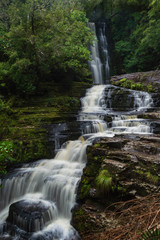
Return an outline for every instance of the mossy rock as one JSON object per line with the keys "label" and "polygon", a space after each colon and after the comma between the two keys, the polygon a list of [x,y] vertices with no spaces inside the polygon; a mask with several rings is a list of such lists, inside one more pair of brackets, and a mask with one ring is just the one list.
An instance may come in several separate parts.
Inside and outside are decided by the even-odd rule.
{"label": "mossy rock", "polygon": [[[134,99],[130,92],[126,89],[122,88],[115,88],[111,93],[111,98],[113,100],[109,103],[112,105],[108,107],[110,107],[114,110],[117,111],[115,110],[121,111],[125,111],[129,109],[132,109],[134,106]],[[109,99],[106,99],[106,103],[108,100]],[[106,91],[106,95],[107,97],[107,93]]]}
{"label": "mossy rock", "polygon": [[84,210],[80,208],[80,210],[78,207],[74,209],[72,219],[72,223],[73,227],[76,227],[76,229],[79,233],[83,234],[83,232],[87,232],[88,230],[88,232],[93,231],[96,229],[96,222],[93,222],[88,215]]}

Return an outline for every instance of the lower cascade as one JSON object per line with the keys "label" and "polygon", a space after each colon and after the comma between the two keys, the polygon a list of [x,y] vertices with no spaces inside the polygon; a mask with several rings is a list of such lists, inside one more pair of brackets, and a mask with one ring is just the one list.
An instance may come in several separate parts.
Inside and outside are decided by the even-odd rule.
{"label": "lower cascade", "polygon": [[[128,90],[133,100],[133,108],[128,111],[120,112],[114,109],[113,103],[111,97],[117,87],[110,85],[96,85],[87,90],[86,96],[82,100],[82,109],[79,114],[77,119],[82,125],[82,135],[78,140],[66,142],[57,153],[54,159],[48,160],[41,160],[29,165],[24,165],[24,167],[7,174],[5,178],[1,181],[2,186],[0,189],[0,194],[1,198],[0,203],[0,239],[11,239],[18,240],[22,239],[37,240],[45,239],[48,240],[75,240],[80,239],[79,235],[70,223],[72,216],[72,209],[76,203],[76,195],[78,184],[81,178],[86,162],[86,147],[92,144],[93,140],[100,137],[112,137],[118,134],[151,134],[150,124],[145,120],[137,118],[138,113],[142,112],[151,107],[153,103],[151,96],[146,92]],[[112,121],[107,121],[105,117],[109,116]]]}

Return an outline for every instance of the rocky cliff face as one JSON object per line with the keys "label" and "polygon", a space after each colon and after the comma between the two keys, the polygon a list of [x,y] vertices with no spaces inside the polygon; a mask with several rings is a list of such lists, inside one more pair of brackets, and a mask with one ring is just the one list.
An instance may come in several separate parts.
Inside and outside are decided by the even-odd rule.
{"label": "rocky cliff face", "polygon": [[[73,223],[75,227],[79,232],[83,239],[93,239],[93,235],[91,238],[86,238],[86,235],[97,232],[103,232],[110,224],[114,224],[111,220],[107,218],[107,214],[104,210],[110,205],[119,201],[126,201],[135,198],[140,198],[150,194],[157,193],[159,192],[160,174],[159,176],[160,168],[160,139],[158,135],[153,136],[142,137],[138,136],[119,136],[112,138],[108,138],[102,139],[94,145],[89,147],[87,151],[88,158],[88,162],[81,181],[78,192],[78,201],[79,205],[75,210],[73,217]],[[96,181],[97,176],[104,170],[107,170],[112,180],[111,188],[107,188],[102,192]]]}

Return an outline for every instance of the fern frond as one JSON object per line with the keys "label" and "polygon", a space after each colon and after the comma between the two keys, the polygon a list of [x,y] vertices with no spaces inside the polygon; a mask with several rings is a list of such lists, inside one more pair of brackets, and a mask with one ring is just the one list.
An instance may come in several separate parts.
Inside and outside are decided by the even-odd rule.
{"label": "fern frond", "polygon": [[142,240],[160,240],[160,227],[159,229],[155,228],[157,229],[152,229],[148,230],[142,234],[141,238],[139,239]]}

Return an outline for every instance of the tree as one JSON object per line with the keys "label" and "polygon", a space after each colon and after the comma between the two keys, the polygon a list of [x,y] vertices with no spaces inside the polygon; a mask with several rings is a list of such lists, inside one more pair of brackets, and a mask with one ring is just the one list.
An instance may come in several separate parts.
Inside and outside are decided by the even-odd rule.
{"label": "tree", "polygon": [[62,72],[66,73],[71,71],[80,76],[85,76],[88,72],[87,62],[90,57],[90,53],[87,47],[92,43],[93,35],[87,25],[88,20],[82,6],[75,0],[66,1],[40,0],[31,0],[21,1],[15,0],[9,6],[8,11],[10,22],[10,28],[7,34],[9,44],[4,53],[8,56],[7,64],[10,65],[7,75],[14,90],[15,91],[20,94],[27,94],[34,93],[39,82],[47,78],[51,79],[52,74],[56,72]]}
{"label": "tree", "polygon": [[112,31],[114,42],[115,49],[114,52],[114,63],[116,67],[114,74],[121,73],[139,71],[145,71],[155,69],[159,66],[160,62],[160,58],[159,53],[160,49],[159,45],[160,27],[160,0],[144,0],[146,1],[128,0],[130,1],[123,0],[110,1],[114,7],[114,11],[118,13],[111,18]]}

